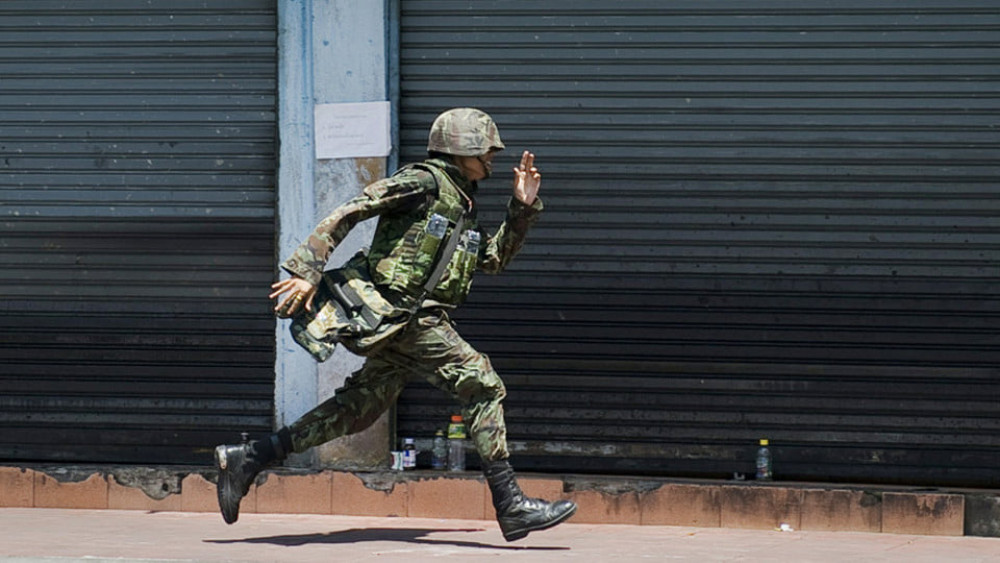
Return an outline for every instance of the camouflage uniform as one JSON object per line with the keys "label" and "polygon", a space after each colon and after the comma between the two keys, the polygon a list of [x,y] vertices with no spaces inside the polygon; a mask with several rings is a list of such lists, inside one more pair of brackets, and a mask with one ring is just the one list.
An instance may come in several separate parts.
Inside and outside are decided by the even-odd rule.
{"label": "camouflage uniform", "polygon": [[[432,125],[427,151],[451,156],[409,166],[387,180],[375,183],[327,218],[282,267],[313,284],[315,291],[329,289],[336,298],[323,297],[319,311],[297,316],[291,327],[296,340],[320,360],[326,359],[333,341],[368,357],[367,362],[329,399],[288,427],[257,441],[216,446],[217,492],[222,517],[230,525],[238,520],[240,504],[256,477],[268,464],[285,458],[289,450],[301,452],[326,441],[367,428],[394,402],[409,379],[420,377],[448,393],[460,403],[480,456],[500,528],[505,540],[513,541],[563,522],[577,511],[576,503],[566,500],[550,502],[523,495],[509,463],[502,406],[506,389],[488,360],[459,336],[446,311],[465,301],[476,268],[492,273],[501,271],[520,249],[528,230],[543,207],[537,198],[530,207],[511,197],[507,217],[495,236],[487,238],[476,224],[475,185],[451,162],[459,162],[477,177],[488,177],[493,151],[504,149],[495,124],[485,112],[471,108],[458,108],[441,113]],[[380,217],[371,250],[350,260],[345,266],[325,275],[322,271],[333,249],[358,221],[376,216]],[[524,152],[514,188],[519,197],[534,197],[540,180],[531,152]],[[304,297],[299,279],[275,283],[276,295],[295,290],[278,308],[279,315],[295,313]],[[459,242],[440,280],[431,271],[445,239]],[[482,166],[480,170],[466,157],[476,158]],[[358,313],[364,323],[353,324]]]}
{"label": "camouflage uniform", "polygon": [[[526,233],[537,219],[543,205],[538,199],[530,207],[511,197],[506,219],[494,236],[490,237],[476,225],[475,182],[468,182],[456,166],[442,159],[430,159],[366,187],[362,194],[343,205],[321,222],[312,235],[281,265],[285,270],[318,285],[331,252],[357,222],[376,216],[380,218],[368,257],[370,275],[384,297],[399,308],[409,308],[416,297],[414,289],[424,282],[433,261],[422,247],[427,219],[436,212],[454,221],[464,210],[467,230],[441,281],[421,307],[415,319],[391,342],[368,357],[366,363],[330,398],[289,426],[293,451],[299,452],[368,427],[395,401],[409,379],[419,377],[448,393],[460,403],[475,445],[484,460],[494,461],[508,458],[502,402],[507,391],[488,359],[459,336],[446,311],[462,303],[469,290],[474,269],[498,274],[522,247]],[[485,242],[470,257],[470,235]]]}

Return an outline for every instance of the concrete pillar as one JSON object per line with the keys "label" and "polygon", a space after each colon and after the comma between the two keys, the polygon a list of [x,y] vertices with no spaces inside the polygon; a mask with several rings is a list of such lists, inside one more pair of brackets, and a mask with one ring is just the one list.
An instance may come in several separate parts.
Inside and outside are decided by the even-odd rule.
{"label": "concrete pillar", "polygon": [[[340,204],[358,194],[365,185],[386,176],[386,158],[315,160],[313,113],[314,105],[323,103],[387,101],[387,16],[385,3],[350,0],[279,0],[279,127],[281,146],[278,180],[279,261],[288,256],[322,219]],[[348,375],[361,366],[363,360],[341,349],[329,361],[318,365],[290,339],[286,321],[279,321],[276,331],[277,344],[275,406],[277,427],[288,425],[339,388]],[[289,460],[289,465],[354,469],[378,467],[385,461],[389,447],[389,418],[384,415],[369,431],[335,441]],[[330,264],[336,266],[370,241],[375,221],[368,221],[359,225],[333,254]]]}

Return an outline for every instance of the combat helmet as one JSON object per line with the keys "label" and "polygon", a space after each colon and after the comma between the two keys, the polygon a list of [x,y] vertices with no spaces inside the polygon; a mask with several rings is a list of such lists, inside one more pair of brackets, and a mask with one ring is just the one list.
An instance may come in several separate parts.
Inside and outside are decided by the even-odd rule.
{"label": "combat helmet", "polygon": [[477,157],[485,154],[492,150],[501,150],[505,148],[496,125],[492,118],[486,112],[473,108],[454,108],[443,113],[436,118],[430,129],[427,148],[428,152],[435,152],[458,156],[468,156]]}

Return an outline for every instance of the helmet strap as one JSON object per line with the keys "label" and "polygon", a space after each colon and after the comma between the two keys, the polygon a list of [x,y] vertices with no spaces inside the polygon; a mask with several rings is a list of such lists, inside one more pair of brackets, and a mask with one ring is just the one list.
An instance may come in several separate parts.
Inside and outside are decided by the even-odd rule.
{"label": "helmet strap", "polygon": [[479,155],[476,157],[483,167],[485,174],[484,179],[487,179],[491,177],[492,173],[491,165],[483,159],[483,155]]}

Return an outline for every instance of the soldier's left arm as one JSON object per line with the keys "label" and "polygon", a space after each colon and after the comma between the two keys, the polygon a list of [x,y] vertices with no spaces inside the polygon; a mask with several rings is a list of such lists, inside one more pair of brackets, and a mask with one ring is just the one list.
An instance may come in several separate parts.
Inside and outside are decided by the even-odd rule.
{"label": "soldier's left arm", "polygon": [[513,196],[509,201],[506,218],[497,231],[481,249],[477,265],[478,269],[489,274],[496,274],[503,270],[513,259],[523,246],[528,231],[537,221],[543,208],[542,200],[536,197],[531,205],[527,205]]}
{"label": "soldier's left arm", "polygon": [[520,250],[523,245],[527,232],[537,220],[543,207],[541,200],[537,197],[541,184],[541,173],[535,165],[535,155],[529,151],[523,151],[518,167],[514,167],[513,196],[509,201],[506,219],[495,234],[480,251],[477,268],[487,273],[494,274],[503,270]]}

